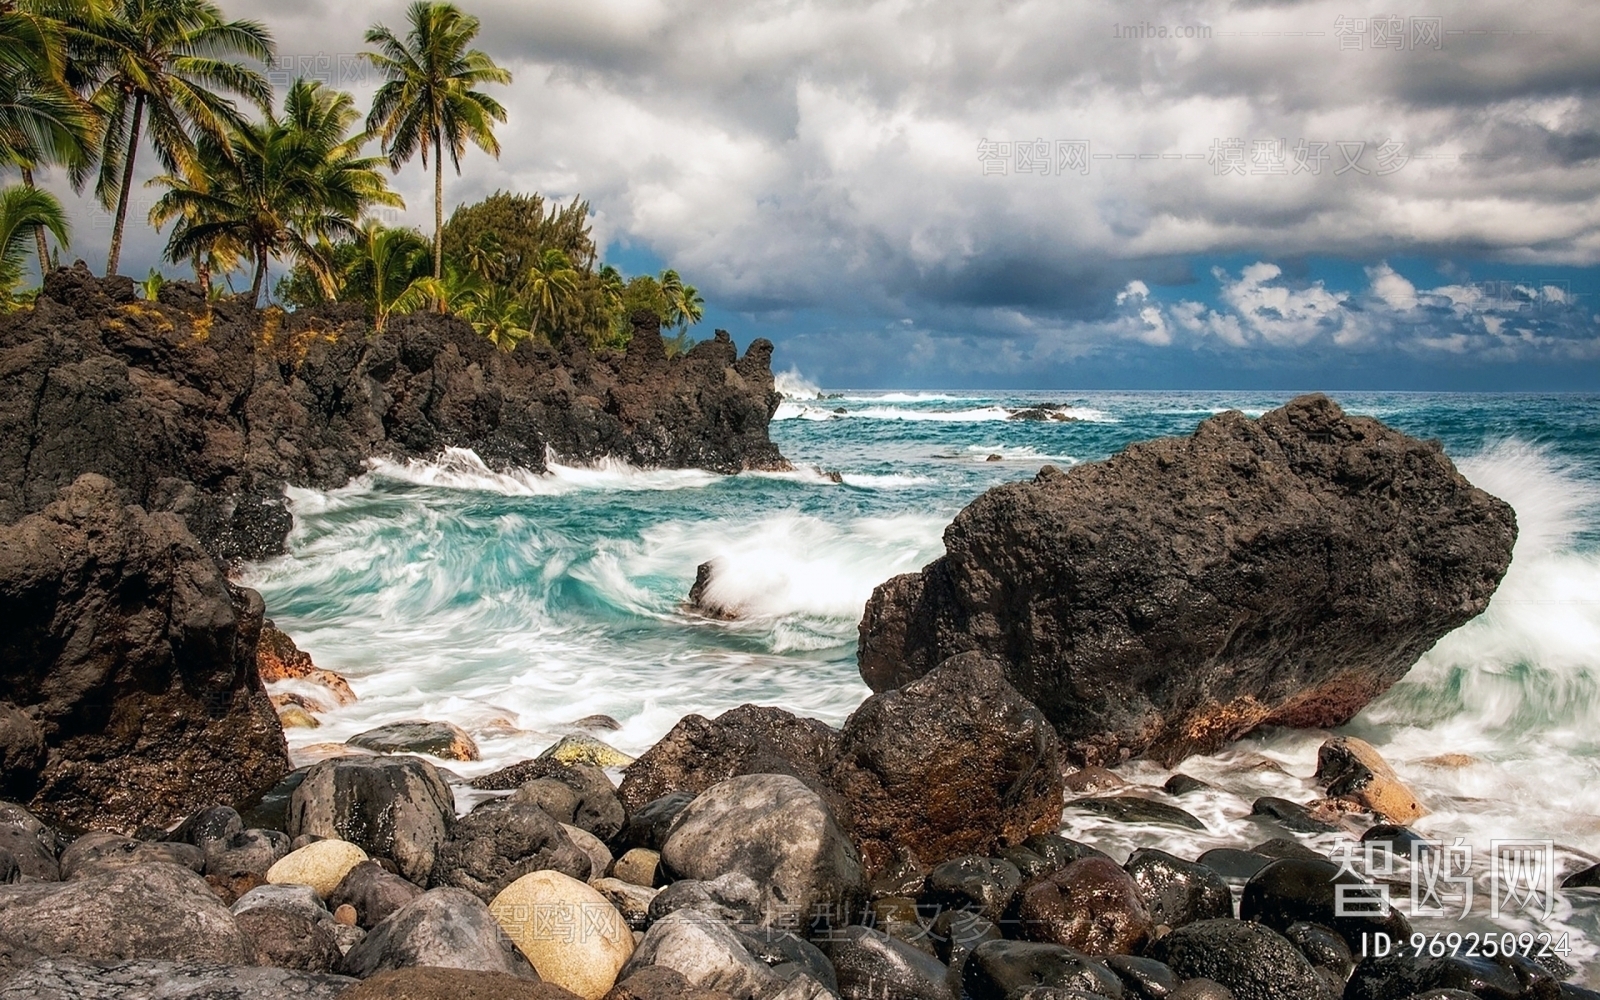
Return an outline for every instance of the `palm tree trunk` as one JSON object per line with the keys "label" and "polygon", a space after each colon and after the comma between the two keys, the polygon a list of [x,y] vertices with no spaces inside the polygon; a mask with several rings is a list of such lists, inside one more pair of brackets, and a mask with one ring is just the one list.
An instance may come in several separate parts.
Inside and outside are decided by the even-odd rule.
{"label": "palm tree trunk", "polygon": [[193,262],[195,274],[204,299],[209,303],[212,282],[210,260],[203,254],[197,254]]}
{"label": "palm tree trunk", "polygon": [[[38,254],[41,283],[48,274],[49,270],[49,254],[45,228],[41,226],[35,226],[36,246]],[[25,186],[31,190],[35,187],[32,171],[30,167],[23,167],[21,172]]]}
{"label": "palm tree trunk", "polygon": [[266,252],[262,251],[257,254],[257,262],[251,292],[250,301],[253,307],[259,308],[259,299],[266,275],[269,257]]}
{"label": "palm tree trunk", "polygon": [[[434,137],[435,153],[435,226],[433,261],[433,277],[436,282],[442,279],[442,162],[440,138],[436,132]],[[445,312],[442,297],[437,306],[438,312]]]}
{"label": "palm tree trunk", "polygon": [[119,260],[127,208],[134,171],[135,161],[140,133],[144,97],[141,93],[136,96],[131,125],[129,141],[125,153],[124,171],[118,198],[106,270],[106,277],[116,274]]}

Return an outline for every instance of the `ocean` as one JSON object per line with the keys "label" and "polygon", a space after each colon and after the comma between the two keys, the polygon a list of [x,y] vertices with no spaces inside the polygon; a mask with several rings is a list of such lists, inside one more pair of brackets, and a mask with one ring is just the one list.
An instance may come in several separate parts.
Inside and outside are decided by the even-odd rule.
{"label": "ocean", "polygon": [[[539,753],[587,715],[609,714],[622,728],[600,735],[627,753],[640,754],[688,712],[710,716],[751,701],[839,723],[870,693],[855,670],[856,625],[873,585],[941,555],[943,526],[985,488],[1056,466],[1103,459],[1135,440],[1190,432],[1208,415],[1234,408],[1254,417],[1292,398],[1288,392],[824,392],[789,374],[771,434],[798,472],[733,476],[552,463],[548,474],[496,473],[462,450],[430,463],[382,464],[338,491],[291,490],[295,523],[287,555],[243,569],[240,580],[262,591],[271,617],[322,665],[347,676],[361,700],[323,715],[321,728],[289,730],[290,749],[302,764],[359,731],[399,719],[450,720],[474,734],[484,760],[448,766],[466,778]],[[1600,862],[1600,395],[1329,393],[1350,412],[1374,416],[1413,435],[1439,439],[1467,477],[1516,508],[1520,532],[1511,568],[1486,613],[1440,641],[1400,684],[1341,730],[1374,743],[1432,812],[1414,826],[1426,836],[1476,850],[1481,894],[1493,890],[1486,864],[1494,841],[1550,842],[1560,871]],[[1225,752],[1184,762],[1179,769],[1216,786],[1176,801],[1206,823],[1207,833],[1125,826],[1068,809],[1062,831],[1122,857],[1137,846],[1160,847],[1189,858],[1212,846],[1244,847],[1277,835],[1246,817],[1256,796],[1314,799],[1316,750],[1328,732],[1256,733]],[[1592,891],[1553,894],[1548,911],[1528,905],[1488,922],[1481,898],[1467,920],[1418,918],[1419,930],[1550,933],[1577,965],[1597,963],[1599,897]],[[682,607],[700,562],[721,560],[715,600],[742,613],[738,621],[711,621]],[[1170,771],[1137,761],[1118,770],[1127,781],[1160,785]],[[1055,403],[1072,421],[1009,420],[1016,409]],[[1349,838],[1327,833],[1302,839],[1327,852]],[[1471,763],[1439,764],[1444,754],[1469,755]]]}

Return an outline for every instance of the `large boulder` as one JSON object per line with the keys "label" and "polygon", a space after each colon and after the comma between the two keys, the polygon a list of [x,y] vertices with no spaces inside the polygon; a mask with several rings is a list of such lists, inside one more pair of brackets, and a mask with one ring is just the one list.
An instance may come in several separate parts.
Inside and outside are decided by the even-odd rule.
{"label": "large boulder", "polygon": [[10,854],[18,866],[18,880],[27,882],[58,881],[60,877],[58,857],[59,851],[56,831],[16,803],[0,802],[0,849]]}
{"label": "large boulder", "polygon": [[1135,443],[1113,458],[993,488],[963,510],[945,532],[946,554],[917,573],[896,577],[876,588],[861,623],[859,657],[862,676],[877,692],[904,685],[956,653],[979,649],[1003,660],[1011,683],[1054,722],[1070,758],[1087,763],[1117,762],[1132,754],[1174,763],[1189,754],[1212,751],[1261,724],[1328,728],[1344,722],[1401,678],[1440,637],[1482,612],[1509,564],[1517,526],[1510,506],[1469,484],[1435,442],[1417,441],[1370,418],[1348,416],[1323,396],[1304,396],[1253,421],[1234,411],[1205,420],[1191,436]]}
{"label": "large boulder", "polygon": [[357,982],[347,977],[303,972],[281,968],[175,962],[146,959],[104,962],[62,957],[39,960],[0,984],[0,1000],[339,1000]]}
{"label": "large boulder", "polygon": [[84,877],[71,882],[0,886],[0,969],[17,969],[44,957],[63,956],[109,961],[139,958],[225,965],[244,965],[250,957],[246,942],[233,917],[200,876],[184,867],[165,863],[152,863]]}
{"label": "large boulder", "polygon": [[930,866],[961,855],[991,853],[1000,846],[1020,844],[1027,836],[1055,831],[1060,823],[1063,791],[1056,735],[1047,719],[1006,681],[1001,663],[979,653],[954,657],[904,688],[870,696],[844,724],[828,777],[850,805],[850,828],[870,874],[886,867],[903,851]]}
{"label": "large boulder", "polygon": [[447,838],[455,820],[454,795],[433,764],[417,757],[338,757],[313,765],[291,796],[288,818],[288,834],[296,837],[308,834],[318,837],[343,839],[360,847],[369,855],[392,858],[403,876],[414,882],[425,883],[434,865],[437,849]]}
{"label": "large boulder", "polygon": [[1337,1000],[1337,994],[1292,943],[1279,934],[1257,923],[1231,919],[1201,920],[1178,929],[1156,941],[1146,954],[1168,965],[1181,980],[1206,978],[1227,988],[1237,1000]]}
{"label": "large boulder", "polygon": [[720,991],[738,998],[749,998],[777,986],[778,977],[767,965],[752,955],[746,942],[737,931],[713,916],[694,910],[676,912],[656,921],[645,934],[627,965],[623,967],[618,978],[624,982],[644,969],[655,967],[670,969],[684,977],[690,985],[701,989]]}
{"label": "large boulder", "polygon": [[634,935],[622,915],[599,892],[584,883],[557,872],[539,871],[521,877],[497,895],[489,909],[503,931],[532,965],[541,980],[561,987],[587,1000],[600,1000],[615,983],[619,972],[634,952]]}
{"label": "large boulder", "polygon": [[439,967],[497,972],[531,979],[537,978],[532,968],[504,934],[487,906],[475,896],[461,889],[441,888],[424,893],[391,914],[376,926],[344,956],[341,971],[363,979],[385,971],[414,967]]}
{"label": "large boulder", "polygon": [[[684,717],[653,747],[627,767],[618,795],[629,814],[650,802],[676,792],[697,794],[728,778],[753,774],[792,774],[821,795],[833,794],[823,775],[833,757],[839,734],[820,721],[795,716],[779,708],[743,704],[711,720],[692,714]],[[841,812],[841,802],[832,802],[836,812]]]}
{"label": "large boulder", "polygon": [[178,517],[126,506],[115,485],[99,475],[83,475],[42,511],[0,530],[0,621],[0,686],[38,727],[47,751],[37,771],[8,773],[8,785],[27,789],[30,809],[52,822],[130,833],[142,825],[170,826],[202,806],[239,801],[277,782],[289,769],[286,745],[274,709],[255,671],[256,642],[263,618],[263,600],[253,591],[234,587]]}
{"label": "large boulder", "polygon": [[361,982],[340,996],[338,1000],[575,1000],[574,995],[552,984],[532,982],[526,979],[493,972],[427,967],[414,967],[381,973]]}
{"label": "large boulder", "polygon": [[433,885],[451,885],[471,891],[487,904],[509,884],[532,872],[551,870],[582,880],[605,873],[593,871],[593,863],[553,818],[537,806],[513,798],[485,801],[456,823],[451,837],[438,847],[431,877]]}
{"label": "large boulder", "polygon": [[762,891],[762,925],[802,925],[821,914],[838,925],[847,923],[865,889],[865,878],[858,854],[823,798],[792,775],[760,774],[733,778],[708,788],[685,808],[662,850],[662,863],[677,877],[708,880],[733,871],[749,877]]}

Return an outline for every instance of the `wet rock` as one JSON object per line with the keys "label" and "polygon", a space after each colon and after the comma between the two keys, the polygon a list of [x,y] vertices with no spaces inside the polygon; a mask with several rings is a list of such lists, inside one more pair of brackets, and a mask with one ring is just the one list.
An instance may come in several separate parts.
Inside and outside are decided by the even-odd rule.
{"label": "wet rock", "polygon": [[425,881],[433,867],[438,846],[446,840],[455,821],[454,796],[434,765],[416,757],[343,757],[314,764],[291,796],[287,832],[293,837],[306,834],[348,840],[372,855],[392,858],[410,881]]}
{"label": "wet rock", "polygon": [[[756,882],[742,872],[730,872],[709,880],[684,879],[671,882],[654,897],[650,905],[649,918],[654,921],[681,910],[692,910],[731,924],[746,927],[758,927],[766,913],[767,896]],[[809,914],[795,914],[798,920],[808,919]]]}
{"label": "wet rock", "polygon": [[[828,994],[837,994],[838,984],[832,962],[820,948],[789,930],[755,926],[736,929],[747,951],[754,957],[765,964],[778,976],[791,982],[803,978],[820,987]],[[808,985],[801,993],[809,996],[815,991]]]}
{"label": "wet rock", "polygon": [[357,915],[357,925],[369,930],[423,893],[423,889],[400,876],[386,870],[375,861],[367,860],[352,867],[327,897],[327,902],[330,908],[352,907]]}
{"label": "wet rock", "polygon": [[318,728],[321,724],[310,712],[299,706],[291,704],[279,708],[279,721],[284,729]]}
{"label": "wet rock", "polygon": [[902,689],[878,693],[867,699],[844,723],[830,774],[831,783],[849,803],[851,831],[870,876],[890,865],[901,850],[930,865],[967,854],[982,854],[1058,828],[1060,820],[1061,782],[1057,740],[1049,722],[1008,684],[998,661],[975,654],[955,657]]}
{"label": "wet rock", "polygon": [[17,863],[20,882],[58,881],[60,877],[56,832],[20,805],[0,801],[0,848],[8,852]]}
{"label": "wet rock", "polygon": [[1267,796],[1257,799],[1252,806],[1251,815],[1271,819],[1289,831],[1303,833],[1323,833],[1341,829],[1340,824],[1315,812],[1306,806],[1278,797]]}
{"label": "wet rock", "polygon": [[702,989],[719,991],[746,1000],[768,989],[778,989],[779,978],[767,965],[752,956],[738,934],[722,921],[705,914],[687,910],[673,913],[655,922],[646,933],[618,978],[624,982],[647,967],[664,967],[679,973],[691,984]]}
{"label": "wet rock", "polygon": [[1169,1000],[1177,991],[1180,984],[1178,978],[1168,966],[1153,959],[1127,955],[1114,955],[1107,958],[1105,963],[1123,982],[1127,990],[1127,1000]]}
{"label": "wet rock", "polygon": [[455,888],[439,888],[422,894],[373,927],[363,940],[345,955],[340,966],[344,973],[365,979],[383,971],[422,966],[488,971],[534,979],[533,969],[503,933],[486,905],[471,893]]}
{"label": "wet rock", "polygon": [[556,986],[502,973],[478,970],[423,967],[414,967],[381,973],[361,982],[340,996],[338,1000],[573,1000],[573,994]]}
{"label": "wet rock", "polygon": [[733,871],[751,878],[763,890],[763,924],[791,918],[809,919],[820,909],[840,913],[852,912],[865,892],[865,880],[857,854],[824,800],[798,779],[788,775],[759,774],[728,779],[700,794],[683,812],[662,851],[663,866],[678,877],[708,879]]}
{"label": "wet rock", "polygon": [[1347,801],[1396,824],[1413,823],[1427,812],[1414,795],[1398,778],[1391,767],[1371,745],[1354,737],[1340,736],[1326,741],[1319,750],[1316,778],[1326,790],[1329,798]]}
{"label": "wet rock", "polygon": [[1000,859],[1007,861],[1016,867],[1024,880],[1048,873],[1058,869],[1041,855],[1017,844],[1017,846],[1003,847],[998,850],[997,855]]}
{"label": "wet rock", "polygon": [[695,579],[688,593],[686,604],[688,610],[710,618],[725,621],[737,620],[744,614],[738,604],[727,600],[723,595],[725,589],[717,586],[719,576],[726,576],[728,572],[721,560],[713,559],[697,565]]}
{"label": "wet rock", "polygon": [[293,770],[271,787],[254,796],[247,798],[240,806],[241,819],[246,827],[283,831],[287,831],[289,807],[293,792],[303,781],[310,769],[310,765]]}
{"label": "wet rock", "polygon": [[643,930],[648,926],[650,918],[650,907],[653,901],[662,890],[638,885],[613,878],[601,878],[590,881],[591,887],[605,898],[623,917],[633,930]]}
{"label": "wet rock", "polygon": [[1234,994],[1226,987],[1209,979],[1199,978],[1186,981],[1172,995],[1172,1000],[1236,1000]]}
{"label": "wet rock", "polygon": [[1119,977],[1101,962],[1062,946],[1053,944],[999,940],[982,943],[972,951],[963,968],[962,985],[964,992],[974,1000],[1004,1000],[1018,991],[1039,987],[1067,990],[1080,990],[1112,1000],[1123,1000],[1125,990]]}
{"label": "wet rock", "polygon": [[633,953],[635,944],[631,929],[618,911],[605,898],[588,885],[554,871],[538,871],[519,878],[497,895],[489,908],[499,926],[533,966],[542,980],[561,987],[586,1000],[598,1000],[609,991]]}
{"label": "wet rock", "polygon": [[926,902],[936,907],[973,910],[992,921],[999,921],[1022,881],[1022,874],[1013,863],[996,858],[967,856],[948,861],[933,868],[927,877],[923,897]]}
{"label": "wet rock", "polygon": [[979,945],[987,941],[1000,940],[1003,935],[995,923],[969,911],[943,911],[935,918],[930,928],[936,956],[958,975],[968,956]]}
{"label": "wet rock", "polygon": [[1386,1000],[1409,997],[1434,991],[1458,991],[1485,1000],[1556,1000],[1562,991],[1562,984],[1521,956],[1498,961],[1460,956],[1430,958],[1396,954],[1382,958],[1371,957],[1361,960],[1346,986],[1344,1000]]}
{"label": "wet rock", "polygon": [[1251,853],[1275,859],[1296,859],[1326,861],[1327,857],[1295,840],[1280,838],[1273,838],[1249,848]]}
{"label": "wet rock", "polygon": [[1111,861],[1109,855],[1089,845],[1051,833],[1031,836],[1024,841],[1022,846],[1044,858],[1051,866],[1053,870],[1059,870],[1074,861],[1089,857],[1096,857]]}
{"label": "wet rock", "polygon": [[184,820],[178,827],[162,838],[170,841],[190,844],[200,848],[208,857],[217,851],[223,849],[229,840],[245,830],[242,818],[236,810],[228,806],[212,806],[197,811]]}
{"label": "wet rock", "polygon": [[[697,715],[684,716],[664,737],[627,768],[618,793],[630,815],[651,801],[676,792],[698,794],[728,778],[757,774],[786,774],[794,776],[818,793],[831,798],[832,789],[822,775],[834,754],[839,734],[818,720],[801,718],[776,708],[744,704],[710,720]],[[832,801],[836,814],[843,804]]]}
{"label": "wet rock", "polygon": [[251,950],[251,964],[314,972],[328,973],[334,970],[342,956],[332,930],[318,923],[314,923],[301,915],[266,907],[257,907],[236,916],[236,922]]}
{"label": "wet rock", "polygon": [[602,741],[586,735],[567,735],[540,753],[539,759],[553,760],[563,764],[588,764],[603,768],[625,768],[632,764],[634,759]]}
{"label": "wet rock", "polygon": [[1212,787],[1209,783],[1182,773],[1175,773],[1169,777],[1163,785],[1163,789],[1169,794],[1176,796],[1182,796],[1193,792],[1206,790]]}
{"label": "wet rock", "polygon": [[163,842],[145,842],[106,832],[94,832],[80,837],[62,851],[59,861],[62,880],[69,880],[120,868],[156,862],[180,865],[198,873],[204,871],[204,856],[202,851],[190,844]]}
{"label": "wet rock", "polygon": [[232,917],[199,875],[184,867],[162,863],[147,863],[80,878],[71,882],[0,886],[0,969],[17,969],[41,958],[64,955],[106,961],[136,958],[235,965],[247,961],[246,944]]}
{"label": "wet rock", "polygon": [[1280,934],[1259,924],[1241,920],[1224,919],[1197,922],[1176,930],[1155,942],[1146,955],[1166,964],[1182,979],[1209,979],[1227,988],[1239,1000],[1337,1000],[1336,995],[1295,947]]}
{"label": "wet rock", "polygon": [[306,973],[287,969],[188,963],[145,959],[126,961],[90,961],[76,958],[60,957],[39,960],[0,984],[0,1000],[204,1000],[340,1000],[356,982],[348,977]]}
{"label": "wet rock", "polygon": [[838,994],[843,1000],[957,1000],[947,982],[947,968],[942,962],[915,947],[882,933],[864,927],[849,926],[829,938],[827,952],[837,976]]}
{"label": "wet rock", "polygon": [[1150,938],[1156,926],[1133,878],[1113,862],[1104,859],[1088,858],[1074,862],[1060,871],[1034,880],[1022,887],[1017,896],[1016,913],[1023,935],[1032,940],[1057,944],[1095,955],[1136,953]]}
{"label": "wet rock", "polygon": [[324,691],[326,701],[339,706],[352,704],[358,700],[345,678],[333,671],[317,668],[309,655],[298,648],[291,637],[279,630],[271,620],[263,623],[257,650],[257,672],[263,681],[269,683],[285,680],[295,680],[316,685]]}
{"label": "wet rock", "polygon": [[1206,827],[1200,820],[1181,808],[1141,797],[1128,795],[1124,796],[1094,797],[1075,799],[1066,804],[1067,808],[1093,812],[1106,816],[1120,823],[1145,823],[1172,826],[1205,831]]}
{"label": "wet rock", "polygon": [[612,838],[622,829],[626,815],[614,788],[603,770],[592,764],[579,763],[548,768],[548,774],[520,785],[511,797],[514,802],[537,805],[559,822],[576,826],[604,840]]}
{"label": "wet rock", "polygon": [[1342,984],[1348,979],[1355,966],[1351,949],[1342,936],[1331,929],[1314,923],[1299,922],[1291,925],[1283,932],[1285,937],[1298,948],[1314,968],[1327,970],[1335,981]]}
{"label": "wet rock", "polygon": [[272,865],[265,875],[267,883],[309,886],[322,898],[328,897],[352,869],[368,859],[366,852],[356,845],[343,840],[329,839],[316,841],[291,852]]}
{"label": "wet rock", "polygon": [[1066,793],[1075,798],[1099,793],[1128,786],[1128,782],[1108,769],[1091,764],[1063,776],[1063,785]]}
{"label": "wet rock", "polygon": [[1230,848],[1216,848],[1207,851],[1201,855],[1197,862],[1210,868],[1225,878],[1237,878],[1248,879],[1272,862],[1273,858],[1258,853]]}
{"label": "wet rock", "polygon": [[1133,853],[1124,867],[1133,880],[1155,923],[1174,928],[1200,920],[1230,918],[1234,916],[1232,894],[1222,876],[1205,865],[1186,861],[1157,849],[1140,849]]}
{"label": "wet rock", "polygon": [[380,753],[403,754],[427,754],[439,758],[463,761],[475,761],[480,759],[480,752],[475,742],[466,731],[451,723],[416,720],[389,724],[365,731],[349,738],[346,742],[350,745]]}
{"label": "wet rock", "polygon": [[[1354,950],[1362,933],[1386,933],[1396,940],[1409,939],[1411,931],[1405,917],[1394,908],[1385,915],[1337,915],[1336,896],[1339,886],[1363,886],[1365,881],[1327,860],[1281,859],[1263,869],[1245,885],[1239,907],[1240,919],[1259,922],[1282,934],[1295,923],[1314,923],[1336,930]],[[1360,910],[1370,897],[1361,894],[1348,897],[1344,911]]]}
{"label": "wet rock", "polygon": [[203,805],[235,802],[278,780],[290,767],[278,718],[253,668],[263,609],[259,594],[234,586],[177,516],[129,507],[115,484],[100,475],[84,475],[39,512],[0,529],[0,618],[13,626],[0,632],[0,689],[37,724],[48,752],[41,769],[25,778],[33,794],[27,806],[43,818],[77,827],[131,833],[142,825],[169,826]]}
{"label": "wet rock", "polygon": [[592,860],[571,841],[558,823],[536,805],[518,802],[513,798],[485,801],[456,822],[451,838],[438,847],[431,884],[456,886],[472,892],[487,902],[520,877],[537,871],[552,870],[583,881],[592,875]]}
{"label": "wet rock", "polygon": [[1404,827],[1391,824],[1379,824],[1365,831],[1360,838],[1362,843],[1375,843],[1384,845],[1390,853],[1398,856],[1411,858],[1416,846],[1425,842],[1426,838]]}
{"label": "wet rock", "polygon": [[1171,764],[1191,754],[1214,751],[1262,724],[1313,727],[1339,726],[1400,679],[1439,638],[1482,612],[1508,566],[1517,528],[1511,507],[1470,485],[1435,443],[1415,440],[1366,417],[1349,417],[1323,396],[1304,396],[1254,421],[1234,411],[1208,419],[1190,436],[1135,443],[1109,459],[993,488],[963,510],[945,532],[946,554],[917,573],[896,577],[876,588],[861,623],[859,658],[863,678],[878,692],[903,685],[956,653],[979,649],[1004,658],[1011,682],[1055,724],[1069,759],[1105,764],[1140,755]]}
{"label": "wet rock", "polygon": [[651,801],[630,812],[623,830],[618,836],[617,841],[620,846],[643,848],[659,852],[679,814],[696,796],[690,792],[675,792]]}
{"label": "wet rock", "polygon": [[1568,875],[1561,883],[1562,888],[1600,888],[1600,863]]}
{"label": "wet rock", "polygon": [[652,887],[657,885],[660,879],[660,852],[644,848],[634,848],[629,850],[616,860],[612,867],[611,873],[612,877],[639,886]]}

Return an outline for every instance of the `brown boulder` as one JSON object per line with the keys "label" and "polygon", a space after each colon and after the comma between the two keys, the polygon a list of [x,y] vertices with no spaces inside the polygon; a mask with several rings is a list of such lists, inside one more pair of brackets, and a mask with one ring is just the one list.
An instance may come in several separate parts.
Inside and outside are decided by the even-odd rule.
{"label": "brown boulder", "polygon": [[1110,859],[1087,856],[1054,873],[1036,878],[1020,887],[1015,910],[1025,936],[1031,940],[1062,945],[1091,955],[1136,954],[1154,933],[1155,925],[1133,878]]}
{"label": "brown boulder", "polygon": [[[335,705],[347,705],[355,702],[357,697],[344,677],[332,671],[316,667],[310,656],[298,648],[293,639],[279,629],[270,620],[263,623],[257,650],[257,670],[264,683],[292,679],[304,680],[327,689],[328,699]],[[309,711],[322,711],[321,707],[313,707],[303,701],[294,701]]]}
{"label": "brown boulder", "polygon": [[1006,682],[1001,664],[981,654],[967,654],[952,659],[904,688],[873,695],[845,722],[829,777],[839,794],[850,803],[852,834],[871,878],[888,866],[905,851],[927,866],[966,854],[985,854],[1059,827],[1063,796],[1056,734],[1043,715]]}
{"label": "brown boulder", "polygon": [[1341,736],[1326,741],[1318,751],[1318,765],[1315,777],[1327,791],[1330,799],[1351,804],[1397,824],[1407,825],[1426,815],[1427,811],[1371,744],[1353,737]]}
{"label": "brown boulder", "polygon": [[1138,442],[1111,459],[992,488],[958,514],[945,533],[946,554],[917,573],[896,577],[876,588],[860,626],[861,675],[877,692],[904,685],[956,653],[980,649],[1003,660],[1011,683],[1054,723],[1069,757],[1083,763],[1115,763],[1130,756],[1148,756],[1169,764],[1195,753],[1213,751],[1262,724],[1325,728],[1342,724],[1399,680],[1440,637],[1484,611],[1509,563],[1517,529],[1512,509],[1461,477],[1438,443],[1416,440],[1367,417],[1350,417],[1324,396],[1302,396],[1254,421],[1234,411],[1203,421],[1191,437]]}
{"label": "brown boulder", "polygon": [[630,815],[645,804],[673,792],[684,791],[697,794],[729,778],[752,774],[772,773],[793,775],[827,799],[843,820],[843,804],[835,799],[822,775],[832,757],[838,734],[821,721],[798,717],[781,709],[743,704],[711,720],[698,715],[686,715],[671,731],[627,768],[617,795]]}
{"label": "brown boulder", "polygon": [[340,994],[339,1000],[577,1000],[575,995],[557,986],[497,972],[437,967],[413,967],[377,974]]}

